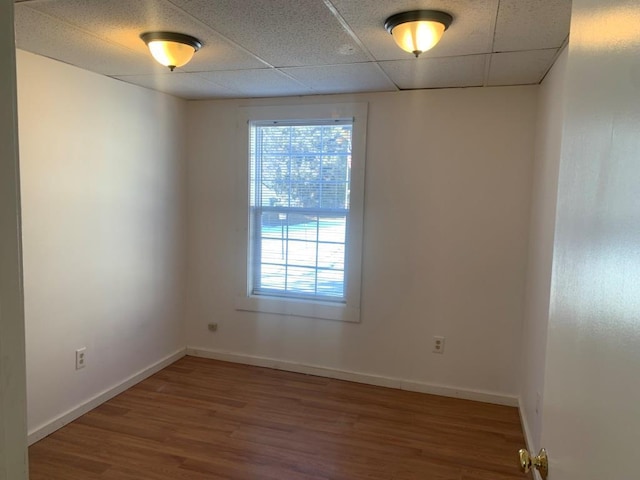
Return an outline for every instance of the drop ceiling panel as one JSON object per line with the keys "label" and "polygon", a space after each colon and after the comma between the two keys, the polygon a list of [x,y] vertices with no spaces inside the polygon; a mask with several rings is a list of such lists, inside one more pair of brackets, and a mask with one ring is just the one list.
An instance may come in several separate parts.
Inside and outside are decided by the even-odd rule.
{"label": "drop ceiling panel", "polygon": [[315,67],[299,67],[282,69],[287,74],[313,89],[314,93],[350,93],[368,91],[385,91],[396,90],[395,86],[384,73],[379,66],[373,63],[361,63],[363,64],[342,65]]}
{"label": "drop ceiling panel", "polygon": [[302,95],[315,93],[308,87],[303,85],[284,74],[274,69],[262,69],[260,70],[241,71],[207,72],[199,73],[198,76],[238,92],[243,97],[260,97],[293,95]]}
{"label": "drop ceiling panel", "polygon": [[[253,97],[355,92],[419,88],[437,88],[538,83],[555,58],[555,53],[568,35],[571,0],[164,0],[17,0],[16,5],[16,39],[19,48],[93,71],[187,98]],[[438,9],[451,13],[455,19],[438,46],[416,59],[399,49],[383,26],[384,20],[394,13],[415,9]],[[153,60],[139,35],[150,30],[176,31],[197,36],[204,43],[191,62],[171,75]]]}
{"label": "drop ceiling panel", "polygon": [[560,47],[568,34],[571,14],[571,0],[501,0],[496,25],[494,52],[556,48]]}
{"label": "drop ceiling panel", "polygon": [[264,63],[247,52],[237,47],[217,33],[191,16],[164,0],[113,0],[93,1],[88,9],[86,0],[57,0],[32,4],[34,9],[65,22],[79,29],[87,31],[105,40],[122,46],[140,54],[146,62],[154,63],[145,44],[139,37],[144,31],[175,31],[192,35],[202,41],[203,47],[188,65],[182,68],[183,71],[195,71],[229,69],[245,69],[266,67]]}
{"label": "drop ceiling panel", "polygon": [[487,85],[495,86],[502,85],[535,84],[540,82],[553,63],[556,57],[558,49],[548,49],[546,50],[540,50],[498,53],[492,55]]}
{"label": "drop ceiling panel", "polygon": [[421,9],[432,9],[444,11],[454,16],[453,23],[445,33],[440,43],[424,56],[437,57],[483,53],[491,52],[493,37],[493,25],[498,7],[498,0],[473,1],[465,0],[449,0],[419,1],[405,0],[392,2],[376,0],[331,0],[338,11],[376,60],[409,59],[411,54],[404,52],[397,47],[391,36],[384,28],[384,22],[389,16],[403,11]]}
{"label": "drop ceiling panel", "polygon": [[482,86],[486,60],[489,55],[470,55],[472,56],[422,59],[416,59],[379,62],[382,67],[391,79],[399,88],[405,89]]}
{"label": "drop ceiling panel", "polygon": [[225,36],[258,56],[273,66],[279,67],[352,63],[366,61],[368,58],[321,0],[172,0],[173,3],[187,11]]}
{"label": "drop ceiling panel", "polygon": [[196,74],[190,73],[169,72],[164,74],[152,75],[120,76],[113,77],[123,81],[187,99],[194,99],[234,97],[238,97],[239,93],[230,90],[222,86],[214,84],[196,76]]}
{"label": "drop ceiling panel", "polygon": [[15,6],[16,43],[18,48],[51,58],[95,72],[103,74],[140,74],[160,72],[162,67],[149,61],[146,56],[121,46],[101,39],[83,31],[68,26],[53,18],[32,9],[22,3]]}

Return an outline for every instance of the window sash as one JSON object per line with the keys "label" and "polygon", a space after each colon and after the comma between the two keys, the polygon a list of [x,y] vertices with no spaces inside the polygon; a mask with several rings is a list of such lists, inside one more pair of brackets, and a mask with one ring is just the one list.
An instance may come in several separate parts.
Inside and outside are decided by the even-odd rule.
{"label": "window sash", "polygon": [[[250,152],[250,174],[249,178],[251,247],[250,252],[250,294],[305,300],[316,300],[341,303],[346,303],[348,277],[347,272],[347,261],[351,175],[351,162],[353,134],[353,118],[343,119],[292,121],[263,121],[249,122]],[[280,157],[286,159],[287,171],[285,175],[288,189],[287,198],[288,206],[264,205],[263,189],[266,185],[263,179],[263,133],[261,127],[277,126],[282,127],[296,126],[311,127],[335,126],[338,125],[349,125],[349,150],[338,152],[324,151],[324,142],[318,151],[292,152],[291,142],[285,151],[273,153],[272,158]],[[318,158],[322,168],[324,157],[345,157],[345,177],[339,181],[318,178],[317,182],[310,182],[320,190],[320,205],[324,201],[323,186],[344,185],[344,199],[338,199],[346,208],[304,207],[290,206],[292,201],[291,188],[291,166],[292,158]],[[289,262],[289,250],[299,241],[289,238],[289,221],[291,213],[315,218],[317,233],[314,243],[315,249],[315,262],[311,264],[299,265]],[[263,261],[263,240],[267,240],[263,233],[263,213],[272,213],[286,216],[286,238],[282,229],[281,239],[283,255],[286,250],[284,261],[274,265]],[[344,218],[344,233],[343,240],[339,242],[320,241],[321,218]],[[321,268],[319,259],[321,246],[332,245],[342,245],[342,269]],[[265,267],[271,267],[273,272],[284,269],[281,279],[275,273],[273,281],[281,280],[285,283],[274,288],[274,282],[270,285],[264,274]],[[326,277],[320,282],[320,275],[328,272],[329,277],[334,271],[340,279],[331,281]],[[296,282],[293,272],[298,269],[298,288],[289,286],[289,281]],[[337,289],[331,292],[331,286],[338,282],[341,293],[337,295]],[[313,276],[313,293],[306,276]],[[306,275],[301,274],[307,269]],[[302,287],[306,283],[306,290]]]}
{"label": "window sash", "polygon": [[[342,303],[346,303],[347,261],[346,256],[348,245],[347,239],[348,223],[348,209],[334,209],[330,210],[276,207],[261,208],[252,206],[253,231],[251,272],[252,276],[251,294],[324,301]],[[306,223],[316,223],[315,234],[305,238],[290,237],[290,225],[287,218],[282,220],[280,235],[267,236],[262,225],[263,213],[269,213],[305,215],[314,219]],[[329,219],[342,219],[343,225],[340,239],[332,239],[321,234],[322,220]],[[313,293],[310,287],[303,291],[289,284],[296,281],[295,275],[288,275],[290,270],[307,270],[310,278],[298,279],[299,283],[304,281],[313,283]],[[263,258],[263,242],[275,243],[280,242],[280,261]],[[295,250],[297,245],[297,249],[313,247],[312,255],[316,256],[312,264],[304,263],[309,257],[298,263],[290,252]],[[284,285],[277,288],[269,287],[269,279],[265,278],[264,269],[284,270],[283,274],[272,281],[280,280]],[[319,253],[324,249],[338,250],[338,253],[331,256]],[[323,266],[329,264],[332,260],[337,262],[338,266]],[[337,281],[336,276],[341,277]]]}

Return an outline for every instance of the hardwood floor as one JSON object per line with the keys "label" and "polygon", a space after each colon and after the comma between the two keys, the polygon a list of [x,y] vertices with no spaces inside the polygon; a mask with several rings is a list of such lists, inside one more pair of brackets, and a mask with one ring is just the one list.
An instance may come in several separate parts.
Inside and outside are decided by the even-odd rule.
{"label": "hardwood floor", "polygon": [[194,480],[241,479],[306,480],[335,479],[519,480],[526,478],[517,469],[517,450],[525,445],[517,410],[513,408],[371,386],[324,378],[191,357],[185,357],[177,362],[30,447],[30,480],[120,479],[125,480]]}

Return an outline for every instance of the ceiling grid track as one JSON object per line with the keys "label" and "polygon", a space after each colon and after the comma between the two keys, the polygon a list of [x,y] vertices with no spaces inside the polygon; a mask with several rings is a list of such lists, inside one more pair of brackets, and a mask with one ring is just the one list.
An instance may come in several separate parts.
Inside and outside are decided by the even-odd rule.
{"label": "ceiling grid track", "polygon": [[489,51],[485,63],[485,67],[483,83],[483,87],[487,87],[491,70],[491,65],[494,51],[496,34],[498,17],[500,12],[501,0],[498,0],[496,8],[496,12],[492,20],[491,30],[493,34],[491,38],[491,43]]}

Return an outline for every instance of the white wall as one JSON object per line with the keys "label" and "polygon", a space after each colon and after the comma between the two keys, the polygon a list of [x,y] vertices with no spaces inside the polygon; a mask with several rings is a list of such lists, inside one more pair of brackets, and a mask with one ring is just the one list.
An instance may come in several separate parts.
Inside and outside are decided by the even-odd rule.
{"label": "white wall", "polygon": [[27,468],[26,434],[24,325],[20,247],[20,222],[17,125],[15,54],[13,22],[13,2],[9,0],[0,0],[0,58],[4,59],[0,73],[0,480],[27,480]]}
{"label": "white wall", "polygon": [[[517,396],[525,273],[530,205],[531,164],[536,120],[537,87],[463,89],[244,101],[189,102],[189,232],[187,345],[199,349],[262,357],[283,361],[509,396]],[[234,208],[237,163],[246,160],[238,154],[236,117],[238,105],[369,101],[363,268],[362,321],[356,324],[242,312],[234,310],[235,280],[240,273],[233,260],[236,246]],[[447,337],[445,355],[431,354],[431,336],[442,335]],[[216,334],[207,332],[206,323],[214,320],[220,324]]]}
{"label": "white wall", "polygon": [[[22,182],[25,302],[27,349],[28,421],[30,433],[38,430],[57,418],[184,347],[183,319],[184,267],[184,129],[185,101],[127,84],[22,51],[18,52],[19,124]],[[75,349],[87,346],[87,366],[84,370],[75,371]]]}
{"label": "white wall", "polygon": [[558,59],[540,87],[536,131],[531,217],[524,318],[523,319],[521,391],[521,408],[530,449],[537,452],[540,447],[543,390],[553,251],[555,227],[558,174],[560,160],[564,103],[565,73],[567,57],[566,48]]}

